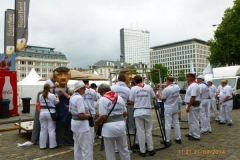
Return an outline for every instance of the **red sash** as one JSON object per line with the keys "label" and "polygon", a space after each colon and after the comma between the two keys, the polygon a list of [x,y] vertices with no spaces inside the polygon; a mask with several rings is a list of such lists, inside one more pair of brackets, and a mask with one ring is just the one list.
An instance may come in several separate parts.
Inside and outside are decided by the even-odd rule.
{"label": "red sash", "polygon": [[146,85],[144,83],[140,83],[136,85],[140,87],[142,88]]}
{"label": "red sash", "polygon": [[105,97],[111,101],[112,103],[116,101],[118,97],[118,94],[112,91],[108,91],[110,92],[107,92],[102,96]]}

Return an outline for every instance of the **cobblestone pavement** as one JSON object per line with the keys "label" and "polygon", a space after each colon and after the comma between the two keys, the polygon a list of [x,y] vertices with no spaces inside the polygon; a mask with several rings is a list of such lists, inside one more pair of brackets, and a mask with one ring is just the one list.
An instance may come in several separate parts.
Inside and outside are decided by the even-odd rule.
{"label": "cobblestone pavement", "polygon": [[[188,133],[188,129],[181,129],[182,140],[182,144],[176,144],[174,141],[174,131],[172,128],[172,135],[171,135],[173,143],[170,147],[163,150],[157,151],[156,155],[152,157],[148,156],[144,158],[141,157],[135,153],[131,154],[131,160],[142,160],[140,159],[148,160],[160,160],[158,159],[167,160],[180,160],[184,159],[188,160],[206,160],[219,159],[236,160],[240,159],[240,137],[239,133],[240,129],[240,110],[232,110],[233,118],[233,126],[219,125],[215,122],[213,116],[211,121],[212,129],[212,133],[205,135],[201,135],[201,141],[189,141],[184,135]],[[28,160],[38,160],[42,159],[53,160],[58,160],[73,159],[73,147],[68,147],[60,148],[53,150],[48,149],[44,150],[39,150],[39,145],[34,145],[29,147],[23,148],[17,148],[17,143],[23,143],[30,140],[31,134],[25,133],[23,132],[19,134],[17,130],[13,131],[0,132],[0,160],[10,159],[9,160],[15,159]],[[99,160],[105,160],[105,152],[100,150],[99,139],[97,139],[95,143],[94,150],[94,159]],[[160,137],[154,136],[153,137],[155,148],[160,148],[164,146],[160,144]],[[153,135],[158,135],[160,134],[159,128],[157,124],[156,117],[154,120]],[[187,122],[181,122],[181,128],[187,128]],[[0,128],[6,126],[13,126],[13,124],[1,125],[0,124]],[[181,119],[185,119],[186,115],[184,113]],[[116,155],[117,159],[120,159],[117,153]],[[153,109],[152,111],[155,118],[155,113]],[[185,113],[184,108],[181,112]]]}

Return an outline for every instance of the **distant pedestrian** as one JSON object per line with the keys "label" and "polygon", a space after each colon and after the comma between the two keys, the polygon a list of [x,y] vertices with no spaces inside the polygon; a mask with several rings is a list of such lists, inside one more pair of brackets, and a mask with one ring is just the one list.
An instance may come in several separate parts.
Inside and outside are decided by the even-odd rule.
{"label": "distant pedestrian", "polygon": [[228,123],[228,126],[232,126],[233,122],[232,121],[232,117],[231,112],[233,107],[233,103],[232,88],[229,84],[228,86],[228,81],[229,80],[225,79],[221,81],[221,84],[223,88],[222,89],[219,95],[219,102],[220,106],[221,118],[219,124],[223,124]]}
{"label": "distant pedestrian", "polygon": [[218,115],[218,113],[216,105],[216,99],[215,97],[217,90],[216,86],[212,83],[212,80],[207,80],[207,83],[209,87],[209,89],[211,100],[211,105],[210,110],[214,110],[213,111],[215,118],[216,122],[217,121],[219,120]]}

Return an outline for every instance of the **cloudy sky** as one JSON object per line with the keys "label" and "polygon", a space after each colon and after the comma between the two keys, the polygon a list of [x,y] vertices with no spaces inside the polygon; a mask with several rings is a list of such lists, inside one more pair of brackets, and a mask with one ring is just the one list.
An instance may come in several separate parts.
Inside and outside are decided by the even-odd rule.
{"label": "cloudy sky", "polygon": [[[119,60],[120,52],[120,28],[128,28],[146,30],[150,30],[150,47],[191,38],[198,38],[203,40],[207,40],[213,37],[213,32],[216,28],[211,25],[220,23],[223,15],[226,8],[233,6],[233,0],[87,0],[30,0],[29,27],[29,39],[28,44],[31,45],[53,47],[56,51],[60,51],[66,55],[70,63],[69,67],[85,68],[89,65],[92,65],[100,60]],[[1,0],[0,7],[0,53],[3,53],[4,47],[4,12],[7,8],[14,9],[14,0]]]}

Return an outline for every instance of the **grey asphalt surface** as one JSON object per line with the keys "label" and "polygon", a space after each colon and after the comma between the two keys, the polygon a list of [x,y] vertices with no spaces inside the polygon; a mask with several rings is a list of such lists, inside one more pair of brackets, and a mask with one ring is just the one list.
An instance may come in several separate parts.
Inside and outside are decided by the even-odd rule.
{"label": "grey asphalt surface", "polygon": [[[184,159],[188,160],[208,160],[219,159],[236,160],[240,159],[240,114],[240,110],[232,110],[233,118],[233,126],[224,125],[220,125],[215,121],[213,115],[211,118],[212,133],[205,135],[201,135],[201,141],[189,141],[184,135],[188,133],[188,129],[181,129],[182,140],[182,144],[178,144],[174,142],[174,131],[172,128],[171,136],[172,142],[171,146],[163,150],[157,151],[156,155],[152,157],[148,156],[143,158],[135,153],[131,154],[131,160],[140,160],[144,159],[149,160],[180,160]],[[0,132],[0,160],[10,159],[11,160],[17,159],[26,160],[37,160],[41,159],[58,160],[73,159],[73,147],[64,147],[53,150],[48,149],[44,150],[40,150],[38,145],[33,145],[28,147],[22,148],[17,148],[17,143],[23,143],[30,140],[31,136],[31,133],[25,133],[23,130],[20,134],[17,130],[10,131]],[[7,119],[0,119],[0,128],[13,127],[13,123],[18,121],[18,118],[22,118],[22,121],[34,119],[33,118],[35,107],[34,105],[31,105],[31,109],[30,113],[26,114],[21,114],[19,117],[11,117]],[[159,138],[160,133],[158,124],[156,118],[155,110],[152,108],[153,122],[153,138],[155,149],[159,148],[164,147],[160,142],[161,138]],[[105,152],[100,150],[100,139],[96,139],[94,146],[94,160],[105,160]],[[182,106],[182,119],[186,120],[185,108]],[[187,122],[181,122],[180,124],[181,128],[188,128]],[[117,159],[120,159],[118,154],[116,154]],[[22,107],[19,107],[20,112]]]}

